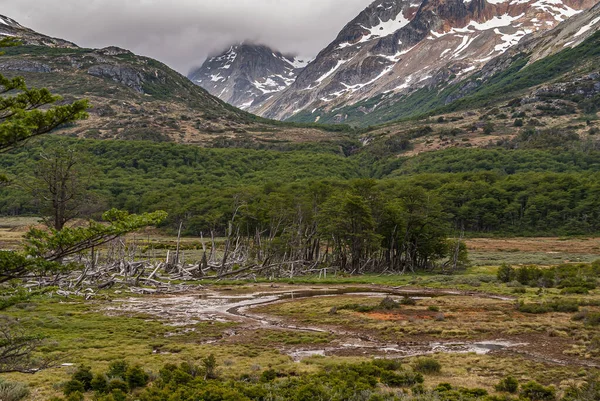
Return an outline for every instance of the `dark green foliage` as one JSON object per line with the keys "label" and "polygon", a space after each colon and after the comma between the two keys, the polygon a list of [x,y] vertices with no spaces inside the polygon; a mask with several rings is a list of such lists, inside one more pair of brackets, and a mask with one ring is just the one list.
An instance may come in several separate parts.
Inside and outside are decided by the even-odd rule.
{"label": "dark green foliage", "polygon": [[132,366],[127,369],[124,377],[128,385],[130,390],[140,387],[142,387],[146,385],[149,379],[148,375],[141,367],[136,365],[137,366]]}
{"label": "dark green foliage", "polygon": [[81,382],[77,380],[73,379],[64,384],[63,391],[63,393],[67,396],[68,396],[74,393],[84,393],[85,391],[85,385]]}
{"label": "dark green foliage", "polygon": [[111,377],[108,382],[107,391],[108,392],[115,392],[115,390],[118,390],[124,392],[122,393],[126,393],[129,391],[129,387],[127,383],[123,379],[116,377]]}
{"label": "dark green foliage", "polygon": [[[234,210],[233,198],[237,196],[251,207],[258,206],[269,198],[304,197],[311,186],[323,186],[326,199],[333,193],[341,195],[350,188],[349,179],[371,175],[365,169],[370,163],[360,155],[349,158],[327,153],[293,152],[288,153],[222,149],[205,149],[173,144],[164,145],[133,142],[79,141],[68,144],[79,152],[86,153],[92,168],[98,172],[92,183],[92,192],[112,206],[136,212],[164,209],[171,215],[167,223],[174,227],[183,218],[185,234],[198,235],[212,231],[222,235]],[[600,205],[596,193],[600,193],[600,165],[598,152],[523,150],[463,150],[452,149],[422,155],[409,160],[396,158],[374,163],[372,174],[381,179],[372,190],[376,194],[382,191],[391,199],[398,198],[406,187],[423,188],[424,198],[438,201],[452,227],[464,227],[467,232],[536,235],[588,234],[600,232]],[[4,214],[35,214],[39,212],[18,187],[0,188],[0,212]],[[16,175],[29,170],[28,161],[46,145],[32,146],[31,151],[23,149],[0,160],[0,168],[5,167]]]}
{"label": "dark green foliage", "polygon": [[532,382],[525,383],[522,387],[520,393],[521,397],[527,400],[532,401],[556,401],[556,390],[552,387],[546,387],[536,382]]}
{"label": "dark green foliage", "polygon": [[534,314],[543,314],[552,312],[573,313],[579,311],[579,306],[576,302],[570,301],[562,301],[558,300],[553,302],[543,303],[527,303],[519,302],[518,309],[520,312]]}
{"label": "dark green foliage", "polygon": [[92,387],[93,373],[92,375],[91,367],[84,366],[80,366],[77,371],[73,374],[72,379],[81,382],[84,386],[84,390],[89,391]]}
{"label": "dark green foliage", "polygon": [[416,384],[421,384],[425,381],[421,373],[405,372],[397,373],[386,371],[381,374],[381,382],[391,387],[410,387]]}
{"label": "dark green foliage", "polygon": [[126,373],[129,368],[129,364],[124,360],[117,360],[110,363],[108,368],[107,375],[110,378],[120,378],[124,379]]}
{"label": "dark green foliage", "polygon": [[413,365],[414,370],[421,373],[426,374],[440,374],[442,367],[440,362],[432,358],[418,358]]}
{"label": "dark green foliage", "polygon": [[517,392],[519,388],[519,382],[515,378],[511,376],[507,376],[507,377],[501,380],[495,387],[497,391],[503,392],[507,392],[513,394],[517,393]]}
{"label": "dark green foliage", "polygon": [[84,401],[84,394],[78,391],[72,393],[67,396],[66,401]]}
{"label": "dark green foliage", "polygon": [[516,277],[515,271],[511,266],[506,264],[502,264],[498,270],[497,275],[498,280],[504,283],[508,283],[514,280],[515,280],[515,275]]}
{"label": "dark green foliage", "polygon": [[272,369],[268,369],[261,374],[260,381],[263,382],[270,382],[276,379],[277,377],[277,373],[276,371]]}
{"label": "dark green foliage", "polygon": [[98,374],[94,375],[92,380],[90,384],[92,390],[98,393],[104,393],[107,391],[108,387],[108,381],[105,375],[101,374]]}
{"label": "dark green foliage", "polygon": [[393,371],[394,371],[398,370],[402,368],[402,364],[400,360],[394,359],[374,359],[371,363],[375,366],[376,366],[384,370]]}
{"label": "dark green foliage", "polygon": [[218,377],[217,372],[217,362],[215,357],[214,354],[210,354],[210,355],[202,360],[202,364],[204,369],[205,375],[205,380],[208,379],[215,379]]}

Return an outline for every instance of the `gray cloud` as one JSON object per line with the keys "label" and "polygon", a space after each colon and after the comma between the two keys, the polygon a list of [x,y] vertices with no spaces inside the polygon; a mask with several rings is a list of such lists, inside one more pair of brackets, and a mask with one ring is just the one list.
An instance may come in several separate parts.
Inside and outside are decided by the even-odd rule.
{"label": "gray cloud", "polygon": [[139,54],[155,58],[186,74],[192,67],[200,65],[209,54],[222,49],[229,44],[245,40],[267,44],[285,53],[294,53],[306,56],[313,56],[333,40],[342,27],[373,1],[371,0],[131,0],[0,0],[0,12],[41,33],[73,41],[81,46],[98,48],[113,45],[129,49]]}

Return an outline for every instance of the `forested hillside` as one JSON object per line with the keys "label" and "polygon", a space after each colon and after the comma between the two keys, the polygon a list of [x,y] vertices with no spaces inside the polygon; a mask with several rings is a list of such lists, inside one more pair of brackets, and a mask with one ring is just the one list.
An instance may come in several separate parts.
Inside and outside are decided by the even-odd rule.
{"label": "forested hillside", "polygon": [[182,145],[129,141],[104,141],[63,139],[50,137],[2,158],[0,168],[9,172],[19,185],[2,188],[0,213],[7,215],[38,214],[39,210],[26,185],[42,152],[56,146],[74,149],[86,166],[90,190],[101,205],[137,212],[165,210],[170,214],[168,225],[172,230],[182,221],[186,233],[196,235],[213,231],[223,235],[237,208],[236,222],[246,230],[276,230],[270,225],[274,219],[292,220],[298,209],[310,206],[311,211],[306,217],[318,223],[318,212],[328,200],[351,194],[365,204],[364,214],[374,221],[373,232],[381,229],[383,210],[409,193],[417,193],[424,204],[438,207],[437,224],[445,224],[455,232],[530,235],[587,234],[600,232],[600,151],[517,149],[451,149],[404,158],[388,157],[374,162],[372,154],[365,150],[350,157],[345,156],[341,147],[318,150],[309,148],[285,151],[241,149],[204,149]]}

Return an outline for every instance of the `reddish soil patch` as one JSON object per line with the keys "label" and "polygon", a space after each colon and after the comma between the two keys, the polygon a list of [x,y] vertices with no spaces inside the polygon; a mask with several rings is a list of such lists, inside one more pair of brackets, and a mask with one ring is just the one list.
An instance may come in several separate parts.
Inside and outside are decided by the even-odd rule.
{"label": "reddish soil patch", "polygon": [[372,319],[376,320],[389,321],[401,321],[414,319],[425,320],[429,320],[433,319],[435,315],[428,311],[402,310],[403,311],[391,312],[370,312],[365,314],[359,313],[361,316],[365,316]]}

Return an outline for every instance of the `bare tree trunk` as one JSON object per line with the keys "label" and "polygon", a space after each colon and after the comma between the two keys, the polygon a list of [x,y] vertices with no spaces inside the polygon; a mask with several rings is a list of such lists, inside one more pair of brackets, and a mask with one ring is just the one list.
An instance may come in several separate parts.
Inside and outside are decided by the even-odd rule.
{"label": "bare tree trunk", "polygon": [[180,248],[181,236],[182,226],[183,222],[181,221],[179,226],[178,233],[177,243],[175,259],[174,264],[177,266],[179,263],[179,256]]}

